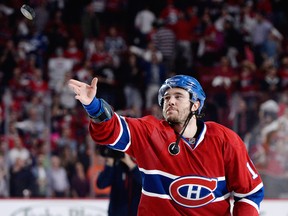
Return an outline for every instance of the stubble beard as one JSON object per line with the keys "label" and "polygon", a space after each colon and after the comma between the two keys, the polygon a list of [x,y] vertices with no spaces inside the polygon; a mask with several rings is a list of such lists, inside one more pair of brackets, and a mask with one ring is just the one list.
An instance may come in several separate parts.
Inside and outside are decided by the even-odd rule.
{"label": "stubble beard", "polygon": [[170,125],[176,125],[180,124],[180,122],[178,118],[169,117],[165,119],[167,120],[165,121],[169,122]]}
{"label": "stubble beard", "polygon": [[163,115],[165,119],[169,124],[174,126],[176,125],[180,125],[184,124],[185,121],[187,117],[185,114],[186,117],[184,118],[185,117],[181,118],[181,115],[180,117],[179,113],[172,115],[170,115],[166,116],[168,115],[164,112],[163,111]]}

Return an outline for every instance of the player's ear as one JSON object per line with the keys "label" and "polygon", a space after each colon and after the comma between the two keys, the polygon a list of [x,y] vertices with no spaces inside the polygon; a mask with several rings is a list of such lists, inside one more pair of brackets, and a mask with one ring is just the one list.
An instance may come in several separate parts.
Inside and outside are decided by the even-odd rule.
{"label": "player's ear", "polygon": [[200,103],[201,102],[197,101],[193,103],[192,104],[191,111],[195,111],[199,109],[200,105]]}

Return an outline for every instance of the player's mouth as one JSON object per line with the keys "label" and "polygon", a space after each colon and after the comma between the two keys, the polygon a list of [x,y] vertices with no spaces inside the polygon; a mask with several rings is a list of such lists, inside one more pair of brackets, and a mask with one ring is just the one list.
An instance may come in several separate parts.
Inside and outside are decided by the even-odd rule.
{"label": "player's mouth", "polygon": [[176,112],[178,111],[174,108],[170,107],[166,110],[166,114],[171,114]]}

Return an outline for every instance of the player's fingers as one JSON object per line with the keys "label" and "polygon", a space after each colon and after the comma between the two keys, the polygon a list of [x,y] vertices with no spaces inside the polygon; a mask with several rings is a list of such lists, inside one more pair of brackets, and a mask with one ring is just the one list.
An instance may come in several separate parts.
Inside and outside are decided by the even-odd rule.
{"label": "player's fingers", "polygon": [[[72,83],[69,82],[68,85],[69,89],[75,93],[76,94],[80,93],[78,92],[79,90],[79,87],[78,87]],[[77,89],[78,89],[78,90],[77,90]]]}
{"label": "player's fingers", "polygon": [[68,83],[68,84],[72,86],[76,86],[80,87],[87,84],[84,83],[74,79],[70,79]]}
{"label": "player's fingers", "polygon": [[80,100],[80,97],[77,93],[75,96],[75,99]]}
{"label": "player's fingers", "polygon": [[91,83],[91,87],[96,89],[98,81],[98,78],[94,77]]}
{"label": "player's fingers", "polygon": [[80,82],[76,80],[71,80],[73,79],[69,80],[68,85],[71,90],[74,91],[75,94],[80,94],[82,91],[83,93],[87,90],[86,89],[90,87],[88,84],[81,82]]}
{"label": "player's fingers", "polygon": [[80,95],[81,95],[81,89],[79,88],[75,88],[74,90],[75,94]]}
{"label": "player's fingers", "polygon": [[69,89],[73,92],[75,93],[75,86],[71,84],[68,84]]}

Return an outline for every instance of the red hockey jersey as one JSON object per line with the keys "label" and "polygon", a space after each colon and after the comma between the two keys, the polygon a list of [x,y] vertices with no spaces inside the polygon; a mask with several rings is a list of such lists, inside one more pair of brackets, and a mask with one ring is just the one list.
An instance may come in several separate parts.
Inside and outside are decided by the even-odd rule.
{"label": "red hockey jersey", "polygon": [[221,125],[214,122],[205,122],[198,120],[198,128],[203,128],[193,148],[183,137],[179,142],[180,152],[178,155],[171,155],[168,151],[168,146],[172,143],[176,141],[178,135],[166,121],[157,119],[152,116],[148,116],[141,118],[136,118],[122,117],[115,113],[110,120],[99,124],[91,121],[89,128],[93,140],[98,144],[108,144],[111,148],[124,151],[136,159],[138,165],[141,172],[143,184],[141,202],[140,200],[138,215],[177,216],[177,215],[202,216],[231,215],[230,196],[234,197],[234,215],[259,215],[259,205],[263,198],[263,184],[261,178],[250,159],[243,142],[237,134],[231,130]]}

